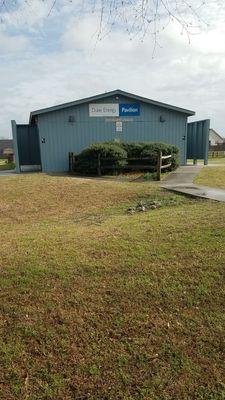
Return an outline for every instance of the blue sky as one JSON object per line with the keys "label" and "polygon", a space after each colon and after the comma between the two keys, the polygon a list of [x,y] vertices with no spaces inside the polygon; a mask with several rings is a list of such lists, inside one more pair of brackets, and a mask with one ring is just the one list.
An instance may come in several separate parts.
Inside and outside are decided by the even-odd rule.
{"label": "blue sky", "polygon": [[152,35],[146,35],[143,42],[138,38],[131,40],[124,30],[117,24],[112,32],[96,45],[96,32],[99,27],[99,16],[84,9],[83,3],[60,0],[48,17],[52,1],[29,0],[29,3],[20,0],[16,9],[10,11],[2,10],[3,22],[0,26],[0,137],[11,137],[10,120],[14,119],[19,123],[28,123],[29,111],[112,90],[118,88],[161,101],[166,102],[182,107],[195,110],[197,119],[210,118],[212,127],[225,136],[224,120],[225,66],[225,6],[221,8],[212,0],[210,8],[204,8],[201,12],[203,19],[211,24],[207,27],[202,23],[201,32],[192,36],[190,45],[186,36],[181,34],[181,30],[176,22],[170,24],[158,37],[159,45],[152,59],[154,45]]}

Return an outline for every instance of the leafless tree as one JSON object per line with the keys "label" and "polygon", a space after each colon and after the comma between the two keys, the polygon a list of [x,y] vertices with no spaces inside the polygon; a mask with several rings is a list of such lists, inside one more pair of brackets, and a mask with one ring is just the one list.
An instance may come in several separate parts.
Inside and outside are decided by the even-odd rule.
{"label": "leafless tree", "polygon": [[206,22],[202,18],[202,9],[209,6],[209,2],[214,0],[86,0],[0,0],[0,18],[4,24],[4,16],[11,13],[19,7],[24,2],[29,6],[34,1],[39,1],[48,5],[48,11],[46,16],[50,17],[55,11],[60,12],[60,8],[66,3],[71,3],[71,7],[77,7],[87,14],[94,14],[98,15],[99,21],[98,29],[96,35],[97,41],[101,41],[114,30],[123,29],[131,41],[135,38],[143,41],[147,34],[152,35],[154,40],[154,48],[157,46],[159,34],[172,22],[176,22],[180,27],[181,34],[185,34],[189,42],[191,35],[196,34]]}

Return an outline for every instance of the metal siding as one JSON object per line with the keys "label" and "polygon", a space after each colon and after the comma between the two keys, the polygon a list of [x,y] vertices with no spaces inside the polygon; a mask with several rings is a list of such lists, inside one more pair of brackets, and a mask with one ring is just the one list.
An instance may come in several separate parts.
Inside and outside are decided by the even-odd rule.
{"label": "metal siding", "polygon": [[12,127],[13,145],[15,160],[15,168],[17,173],[21,172],[20,171],[19,156],[18,150],[17,135],[17,128],[16,121],[12,120],[11,123]]}
{"label": "metal siding", "polygon": [[[182,138],[186,135],[187,119],[187,115],[174,111],[142,102],[140,102],[141,106],[141,111],[140,116],[128,117],[132,120],[128,122],[123,122],[123,133],[116,132],[115,122],[106,122],[107,118],[103,117],[89,117],[89,103],[83,104],[39,115],[38,120],[42,165],[42,170],[46,172],[61,171],[68,171],[68,153],[71,151],[77,153],[92,143],[107,141],[117,139],[128,141],[154,141],[163,142],[175,145],[180,149],[180,160],[181,164],[185,164],[186,160],[186,146],[185,142]],[[136,101],[124,96],[119,96],[119,101],[113,96],[104,100],[99,100],[98,103],[108,103],[112,102],[125,103],[135,103]],[[67,122],[69,115],[74,115],[75,119],[74,123]],[[166,121],[162,123],[158,120],[162,114]],[[41,143],[41,137],[45,138],[45,143]],[[127,117],[120,117],[121,121]]]}
{"label": "metal siding", "polygon": [[196,121],[191,123],[188,123],[187,148],[187,158],[198,160],[196,159],[204,159],[206,164],[208,161],[208,154],[209,140],[209,136],[210,120],[204,120],[200,121]]}
{"label": "metal siding", "polygon": [[[37,110],[31,112],[30,117],[39,115],[47,112],[54,111],[80,105],[86,103],[95,103],[99,100],[103,100],[111,97],[114,98],[117,96],[129,98],[136,101],[136,102],[140,103],[144,102],[145,103],[154,105],[158,107],[162,107],[171,110],[180,112],[185,114],[188,116],[192,116],[196,113],[193,111],[182,108],[168,104],[157,101],[137,95],[123,91],[119,89],[115,90],[110,92],[106,92],[101,94],[77,100],[72,102],[60,104],[55,106]],[[107,101],[104,102],[107,103]]]}
{"label": "metal siding", "polygon": [[37,126],[35,125],[21,125],[21,124],[16,126],[17,132],[16,131],[17,139],[17,146],[19,162],[20,165],[40,165],[41,161],[40,162],[40,157],[39,142]]}

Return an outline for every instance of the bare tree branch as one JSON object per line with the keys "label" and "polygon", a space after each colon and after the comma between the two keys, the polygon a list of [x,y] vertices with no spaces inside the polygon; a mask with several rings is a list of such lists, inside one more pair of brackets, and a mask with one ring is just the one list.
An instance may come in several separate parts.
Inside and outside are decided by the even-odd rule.
{"label": "bare tree branch", "polygon": [[[186,34],[188,41],[190,41],[190,36],[196,33],[203,25],[207,25],[201,16],[202,7],[208,7],[208,2],[213,0],[83,0],[82,8],[85,15],[94,14],[98,16],[99,20],[98,30],[96,33],[97,41],[101,41],[115,29],[121,29],[125,31],[130,40],[137,38],[142,42],[148,33],[153,36],[154,46],[153,55],[158,45],[158,38],[161,31],[165,30],[170,23],[173,22],[180,26],[181,32]],[[0,18],[4,23],[4,17],[17,10],[23,3],[31,6],[33,2],[48,5],[48,11],[45,17],[51,17],[55,9],[59,12],[63,5],[71,3],[71,7],[77,10],[82,0],[2,0],[0,3]]]}

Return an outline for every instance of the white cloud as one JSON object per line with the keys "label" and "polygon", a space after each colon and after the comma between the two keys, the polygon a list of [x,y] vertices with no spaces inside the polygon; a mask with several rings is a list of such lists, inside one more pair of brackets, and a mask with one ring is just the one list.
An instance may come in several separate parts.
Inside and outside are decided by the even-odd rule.
{"label": "white cloud", "polygon": [[0,30],[0,58],[4,56],[5,55],[10,55],[16,53],[20,53],[29,49],[30,45],[30,40],[26,36],[21,34],[17,35],[9,35],[4,32],[4,30]]}
{"label": "white cloud", "polygon": [[2,14],[2,18],[5,26],[10,28],[14,27],[16,29],[22,29],[26,28],[26,30],[30,30],[35,27],[36,28],[42,26],[46,19],[48,15],[51,8],[52,2],[51,0],[47,0],[43,1],[35,0],[29,1],[20,0],[11,3],[16,5],[10,8],[9,13],[8,11],[8,7],[10,3],[6,3],[7,5],[7,9],[3,10],[6,11]]}
{"label": "white cloud", "polygon": [[162,48],[158,47],[154,59],[152,59],[153,44],[151,36],[146,36],[144,43],[137,41],[130,41],[127,35],[118,29],[95,46],[95,33],[99,26],[98,17],[81,14],[77,17],[67,15],[69,9],[66,9],[62,23],[59,41],[53,36],[48,36],[51,31],[59,22],[58,15],[53,15],[45,27],[43,24],[43,32],[41,44],[39,34],[25,35],[15,30],[12,40],[12,34],[1,33],[4,37],[2,46],[6,49],[12,47],[11,54],[1,59],[0,70],[1,99],[0,118],[0,136],[8,136],[10,132],[10,119],[16,119],[18,123],[27,123],[30,111],[36,109],[119,88],[176,105],[196,110],[198,118],[211,118],[213,126],[225,135],[224,122],[225,64],[225,52],[224,45],[225,33],[222,20],[197,36],[193,36],[189,45],[187,40],[180,35],[180,31],[175,24],[171,25],[159,40]]}

